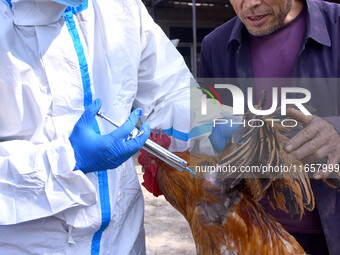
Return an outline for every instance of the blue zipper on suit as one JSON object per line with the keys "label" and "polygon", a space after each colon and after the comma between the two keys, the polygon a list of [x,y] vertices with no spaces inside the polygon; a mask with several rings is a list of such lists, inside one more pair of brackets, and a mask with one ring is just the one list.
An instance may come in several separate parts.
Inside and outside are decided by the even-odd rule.
{"label": "blue zipper on suit", "polygon": [[[85,108],[92,103],[92,95],[89,72],[88,71],[88,66],[83,47],[81,43],[74,19],[73,15],[85,9],[87,9],[88,5],[87,1],[78,7],[68,7],[62,16],[65,19],[66,25],[73,41],[74,47],[76,51],[78,58],[81,74],[83,86],[84,96],[84,108]],[[101,212],[102,220],[101,225],[99,229],[94,235],[92,239],[91,248],[91,255],[99,254],[100,250],[100,245],[102,234],[109,224],[111,217],[110,197],[109,192],[108,180],[107,171],[99,171],[97,172],[99,188],[99,193],[101,208]],[[99,127],[97,122],[95,122],[95,132],[100,133]]]}

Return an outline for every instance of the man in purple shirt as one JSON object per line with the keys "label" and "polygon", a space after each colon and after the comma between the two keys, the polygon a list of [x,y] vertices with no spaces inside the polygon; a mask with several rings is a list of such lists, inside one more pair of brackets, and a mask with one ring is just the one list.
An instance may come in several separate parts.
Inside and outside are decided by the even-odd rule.
{"label": "man in purple shirt", "polygon": [[[203,40],[202,45],[199,73],[199,77],[208,78],[340,78],[340,5],[327,3],[319,0],[229,0],[238,16],[216,29]],[[284,148],[292,155],[304,162],[316,162],[327,157],[328,163],[335,164],[340,161],[340,104],[338,99],[339,93],[338,85],[328,89],[312,87],[308,88],[314,96],[311,100],[312,105],[318,110],[317,115],[305,116],[297,111],[292,113],[291,117],[306,123],[305,129],[290,140]],[[327,177],[327,173],[323,174],[317,173],[312,181],[312,185],[316,200],[317,209],[311,212],[306,212],[301,221],[294,220],[282,211],[276,211],[271,208],[266,198],[261,201],[262,205],[298,240],[308,254],[318,255],[323,254],[340,254],[340,211],[340,193],[330,188],[318,179]],[[271,84],[264,83],[259,84],[255,83],[254,92],[254,103],[260,99],[262,90],[266,89],[271,91]],[[247,88],[240,84],[240,88],[245,92]],[[267,103],[271,106],[271,97]]]}

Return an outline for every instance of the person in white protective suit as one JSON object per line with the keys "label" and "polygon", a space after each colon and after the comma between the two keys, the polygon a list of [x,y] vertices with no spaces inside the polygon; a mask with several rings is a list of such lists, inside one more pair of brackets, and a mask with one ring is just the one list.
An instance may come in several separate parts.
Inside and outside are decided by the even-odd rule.
{"label": "person in white protective suit", "polygon": [[[189,119],[189,110],[187,105],[190,74],[181,56],[151,18],[140,0],[53,1],[49,0],[0,0],[0,103],[0,254],[145,254],[143,218],[144,203],[133,162],[131,158],[112,170],[97,169],[102,166],[89,163],[84,169],[73,171],[79,165],[77,154],[89,155],[79,149],[82,144],[95,147],[85,134],[76,134],[72,144],[68,138],[86,106],[90,106],[86,122],[94,119],[93,113],[100,108],[100,101],[91,104],[97,97],[102,100],[101,112],[122,125],[128,118],[132,107],[143,109],[142,120],[148,122],[151,126],[168,130],[173,139],[172,150],[186,150],[188,145]],[[125,160],[140,149],[146,138],[149,127],[144,125],[145,135],[137,138],[131,148],[120,148],[120,143],[116,147],[116,161]],[[106,134],[113,131],[113,125],[97,119],[100,132]],[[141,113],[138,109],[130,118],[131,125],[125,125],[125,135],[129,133]],[[108,140],[102,139],[101,144]],[[79,122],[78,130],[82,128]]]}
{"label": "person in white protective suit", "polygon": [[[131,131],[139,117],[153,128],[163,128],[172,138],[171,150],[182,151],[188,149],[189,131],[189,87],[191,75],[180,55],[158,26],[154,23],[140,0],[54,0],[0,0],[0,103],[0,254],[120,254],[145,254],[145,234],[143,224],[144,201],[131,156],[141,148],[148,136],[150,128],[147,124],[142,125],[143,135],[128,141],[123,140]],[[94,117],[99,108],[102,113],[123,126],[117,129],[105,121]],[[137,109],[130,115],[132,107]]]}

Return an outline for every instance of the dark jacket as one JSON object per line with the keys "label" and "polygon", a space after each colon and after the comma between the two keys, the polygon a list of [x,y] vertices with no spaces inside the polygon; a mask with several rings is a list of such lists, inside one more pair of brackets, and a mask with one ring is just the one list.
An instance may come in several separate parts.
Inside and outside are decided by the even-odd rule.
{"label": "dark jacket", "polygon": [[[308,13],[307,26],[307,31],[294,66],[292,77],[301,78],[340,78],[340,5],[336,4],[332,4],[318,0],[307,0]],[[248,32],[238,17],[236,17],[216,29],[204,38],[201,49],[201,57],[199,71],[199,77],[206,78],[252,78],[252,69],[248,37]],[[313,188],[319,213],[330,254],[335,255],[340,254],[340,193],[330,187],[322,181],[317,181],[313,183]],[[338,99],[340,91],[340,87],[339,79],[330,79],[332,84],[326,87],[320,83],[319,86],[312,86],[308,84],[302,85],[311,91],[312,97],[310,104],[318,110],[316,114],[324,118],[328,121],[340,132],[340,103]],[[244,93],[247,87],[240,85]]]}

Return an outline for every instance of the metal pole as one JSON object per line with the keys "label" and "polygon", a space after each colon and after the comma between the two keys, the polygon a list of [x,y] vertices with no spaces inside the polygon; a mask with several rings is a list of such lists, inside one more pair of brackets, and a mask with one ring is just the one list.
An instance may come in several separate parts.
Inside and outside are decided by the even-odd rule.
{"label": "metal pole", "polygon": [[156,20],[155,17],[156,19],[155,15],[156,17],[155,12],[155,7],[156,6],[152,5],[151,10],[151,15],[155,23],[156,23]]}
{"label": "metal pole", "polygon": [[197,46],[196,23],[196,0],[192,0],[192,18],[193,36],[193,62],[192,73],[195,78],[197,77]]}

